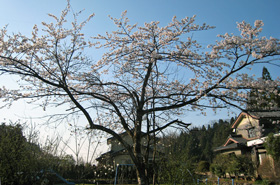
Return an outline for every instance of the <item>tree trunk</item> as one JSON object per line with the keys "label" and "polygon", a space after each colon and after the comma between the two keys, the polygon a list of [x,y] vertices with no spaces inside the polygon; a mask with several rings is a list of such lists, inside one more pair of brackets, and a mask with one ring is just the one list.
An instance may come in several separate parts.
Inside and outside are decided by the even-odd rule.
{"label": "tree trunk", "polygon": [[136,171],[137,177],[138,185],[149,185],[149,178],[148,173],[146,173],[148,169],[148,165],[145,164],[144,156],[143,156],[141,148],[141,130],[139,129],[140,130],[135,130],[134,137],[134,142],[133,153],[135,157],[134,159],[135,159],[134,163],[136,167]]}
{"label": "tree trunk", "polygon": [[136,165],[136,169],[137,177],[138,185],[149,185],[149,179],[147,174],[146,176],[145,170],[146,172],[144,165],[139,165],[141,166]]}

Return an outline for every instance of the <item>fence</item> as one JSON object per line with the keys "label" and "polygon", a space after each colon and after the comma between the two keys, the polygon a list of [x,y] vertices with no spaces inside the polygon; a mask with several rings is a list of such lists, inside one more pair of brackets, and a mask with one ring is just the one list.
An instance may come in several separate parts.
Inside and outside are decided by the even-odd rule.
{"label": "fence", "polygon": [[217,185],[250,185],[254,184],[253,182],[243,181],[238,180],[234,179],[226,179],[219,178],[215,179],[206,179],[200,180],[202,179],[197,179],[196,184],[215,185],[213,184]]}

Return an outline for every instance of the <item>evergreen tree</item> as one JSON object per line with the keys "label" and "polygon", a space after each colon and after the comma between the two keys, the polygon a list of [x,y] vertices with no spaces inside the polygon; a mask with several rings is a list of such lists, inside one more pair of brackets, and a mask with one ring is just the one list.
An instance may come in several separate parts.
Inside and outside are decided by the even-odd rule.
{"label": "evergreen tree", "polygon": [[[252,89],[249,94],[247,105],[247,109],[250,110],[255,111],[259,111],[273,109],[279,109],[280,105],[280,96],[278,95],[280,92],[280,88],[277,86],[275,86],[275,88],[274,92],[267,91],[263,90],[256,89]],[[271,83],[274,81],[273,80],[267,68],[265,67],[263,67],[262,76],[261,80],[264,81],[266,81],[267,83]]]}
{"label": "evergreen tree", "polygon": [[263,67],[262,75],[262,79],[267,80],[272,80],[271,76],[267,68],[265,67]]}
{"label": "evergreen tree", "polygon": [[232,133],[231,124],[231,123],[220,119],[218,122],[219,123],[214,123],[213,128],[213,140],[212,138],[213,148],[214,148],[222,145],[230,134]]}
{"label": "evergreen tree", "polygon": [[30,174],[36,170],[37,165],[33,157],[33,150],[29,150],[32,148],[36,148],[36,146],[27,143],[26,139],[23,135],[21,125],[16,125],[14,126],[2,124],[0,127],[0,170],[1,182],[4,184],[23,184],[34,183],[35,174]]}

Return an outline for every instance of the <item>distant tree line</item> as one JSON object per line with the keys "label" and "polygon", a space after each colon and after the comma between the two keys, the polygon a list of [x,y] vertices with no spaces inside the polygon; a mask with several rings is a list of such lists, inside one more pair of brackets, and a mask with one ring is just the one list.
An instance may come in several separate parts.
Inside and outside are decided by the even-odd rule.
{"label": "distant tree line", "polygon": [[171,155],[182,155],[194,162],[198,162],[202,160],[212,162],[214,156],[213,149],[223,144],[227,138],[232,132],[231,128],[234,118],[231,118],[229,121],[220,119],[212,124],[205,126],[204,124],[201,128],[197,127],[193,127],[187,131],[182,131],[178,134],[173,134],[168,135],[163,138],[164,149],[164,153],[167,153]]}

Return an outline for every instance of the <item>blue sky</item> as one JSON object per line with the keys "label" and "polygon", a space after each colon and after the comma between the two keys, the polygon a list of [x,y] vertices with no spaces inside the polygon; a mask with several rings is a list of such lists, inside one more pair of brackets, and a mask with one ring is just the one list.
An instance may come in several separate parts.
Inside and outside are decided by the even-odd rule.
{"label": "blue sky", "polygon": [[[231,33],[239,34],[236,26],[236,22],[246,21],[253,24],[255,20],[264,20],[263,35],[269,37],[280,38],[280,15],[279,11],[280,5],[280,0],[71,0],[71,4],[74,11],[85,9],[82,15],[85,17],[95,12],[95,16],[85,29],[85,33],[89,36],[93,36],[98,33],[102,34],[106,31],[111,31],[115,28],[112,22],[108,17],[109,14],[113,17],[120,17],[121,13],[126,10],[128,11],[127,15],[132,23],[137,23],[141,26],[144,22],[159,21],[164,25],[171,21],[172,17],[176,15],[178,19],[188,16],[197,15],[196,19],[198,24],[206,23],[216,27],[215,29],[201,33],[194,34],[194,38],[199,39],[203,45],[207,46],[215,41],[218,34]],[[39,24],[43,21],[49,21],[50,19],[47,15],[48,12],[59,16],[61,11],[66,7],[67,0],[0,0],[0,28],[8,24],[8,30],[15,33],[20,32],[24,34],[30,34],[34,24]],[[228,118],[228,115],[222,112],[217,115],[211,113],[206,117],[202,117],[197,113],[189,115],[186,121],[193,122],[197,125],[209,123],[209,121],[221,118]],[[274,78],[278,76],[278,71],[268,67]],[[2,115],[10,112],[12,118],[15,114],[12,109],[0,112]],[[261,76],[261,69],[255,72],[257,76]],[[5,85],[5,81],[0,79],[0,86]],[[20,111],[17,111],[17,115],[21,115]],[[22,107],[20,110],[26,109]],[[29,114],[24,112],[25,115]]]}
{"label": "blue sky", "polygon": [[[128,10],[128,16],[132,23],[138,22],[141,26],[144,22],[159,21],[164,24],[168,23],[175,14],[179,18],[189,16],[197,15],[197,22],[201,23],[205,22],[211,25],[216,26],[215,30],[211,31],[211,37],[223,33],[236,31],[236,22],[240,22],[244,20],[251,23],[258,19],[263,20],[265,24],[263,32],[267,35],[272,35],[279,38],[279,29],[280,25],[279,21],[280,15],[279,11],[280,5],[280,1],[276,0],[203,0],[143,0],[139,1],[135,0],[76,0],[72,0],[71,3],[74,11],[85,9],[83,15],[88,15],[94,11],[96,15],[87,31],[97,33],[101,33],[105,31],[111,30],[113,26],[107,16],[119,17],[124,10]],[[0,27],[9,23],[9,28],[15,32],[20,31],[24,33],[28,31],[33,27],[34,23],[38,24],[43,20],[48,20],[47,12],[58,16],[66,4],[66,0],[16,0],[0,0],[1,4],[0,11]]]}

